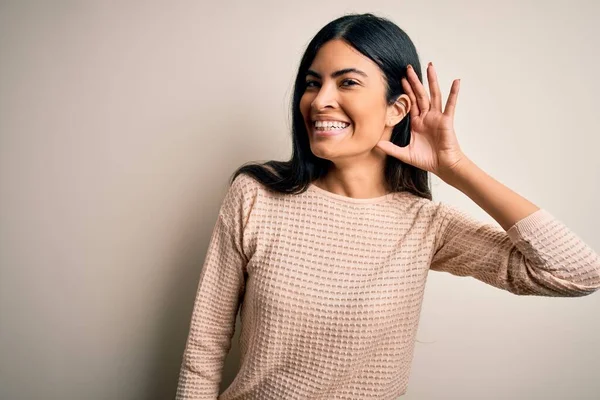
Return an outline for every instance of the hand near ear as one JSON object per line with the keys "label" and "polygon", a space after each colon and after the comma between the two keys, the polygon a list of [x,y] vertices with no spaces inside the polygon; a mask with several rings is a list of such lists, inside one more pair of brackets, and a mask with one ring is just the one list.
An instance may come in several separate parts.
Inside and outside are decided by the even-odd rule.
{"label": "hand near ear", "polygon": [[400,147],[388,141],[381,141],[376,145],[386,153],[416,167],[433,173],[441,177],[450,172],[462,160],[466,158],[459,146],[453,126],[454,113],[461,80],[454,80],[448,98],[445,108],[442,112],[442,103],[441,94],[433,64],[429,63],[427,70],[431,101],[428,96],[416,73],[410,65],[407,69],[407,79],[402,77],[402,86],[412,102],[409,113],[411,118],[411,141],[406,147]]}

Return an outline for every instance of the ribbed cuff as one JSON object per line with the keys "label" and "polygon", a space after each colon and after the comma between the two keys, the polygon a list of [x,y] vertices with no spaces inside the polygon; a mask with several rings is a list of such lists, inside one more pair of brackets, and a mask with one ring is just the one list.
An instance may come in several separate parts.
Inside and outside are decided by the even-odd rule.
{"label": "ribbed cuff", "polygon": [[534,212],[528,216],[520,220],[507,230],[507,234],[514,243],[519,237],[522,237],[528,233],[534,231],[538,229],[546,223],[555,217],[546,210],[542,208]]}

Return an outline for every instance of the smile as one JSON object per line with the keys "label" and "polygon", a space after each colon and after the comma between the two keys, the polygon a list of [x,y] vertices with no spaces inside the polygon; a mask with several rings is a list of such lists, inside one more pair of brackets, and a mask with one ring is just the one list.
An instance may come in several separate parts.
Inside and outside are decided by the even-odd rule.
{"label": "smile", "polygon": [[347,131],[351,124],[341,121],[314,121],[312,125],[313,129],[312,130],[314,135],[319,136],[333,136],[338,135]]}

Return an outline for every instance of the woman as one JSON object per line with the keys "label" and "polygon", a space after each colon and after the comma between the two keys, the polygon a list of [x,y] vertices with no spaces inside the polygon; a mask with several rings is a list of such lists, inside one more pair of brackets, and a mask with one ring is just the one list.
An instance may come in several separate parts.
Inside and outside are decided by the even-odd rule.
{"label": "woman", "polygon": [[[429,269],[475,278],[518,295],[561,296],[585,296],[600,288],[600,257],[554,217],[485,174],[461,150],[452,126],[460,82],[454,81],[444,109],[434,67],[429,63],[427,70],[431,100],[422,85],[418,55],[408,35],[390,21],[368,14],[343,16],[324,26],[309,44],[298,69],[293,98],[293,155],[290,161],[246,165],[237,170],[220,209],[200,279],[177,392],[177,399],[394,399],[406,392],[423,295]],[[430,172],[463,192],[499,222],[500,226],[479,222],[449,205],[433,203],[428,181]],[[222,367],[231,344],[237,310],[241,310],[241,368],[231,385],[219,396]]]}

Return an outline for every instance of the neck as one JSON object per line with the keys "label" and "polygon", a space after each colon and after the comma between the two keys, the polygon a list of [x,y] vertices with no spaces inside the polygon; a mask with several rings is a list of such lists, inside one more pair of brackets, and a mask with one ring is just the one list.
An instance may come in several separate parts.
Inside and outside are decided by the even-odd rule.
{"label": "neck", "polygon": [[344,196],[358,199],[365,198],[373,198],[383,196],[389,193],[386,182],[384,178],[383,167],[382,163],[372,163],[368,165],[352,163],[354,165],[341,168],[336,164],[329,170],[327,174],[314,182],[315,185],[330,192]]}

